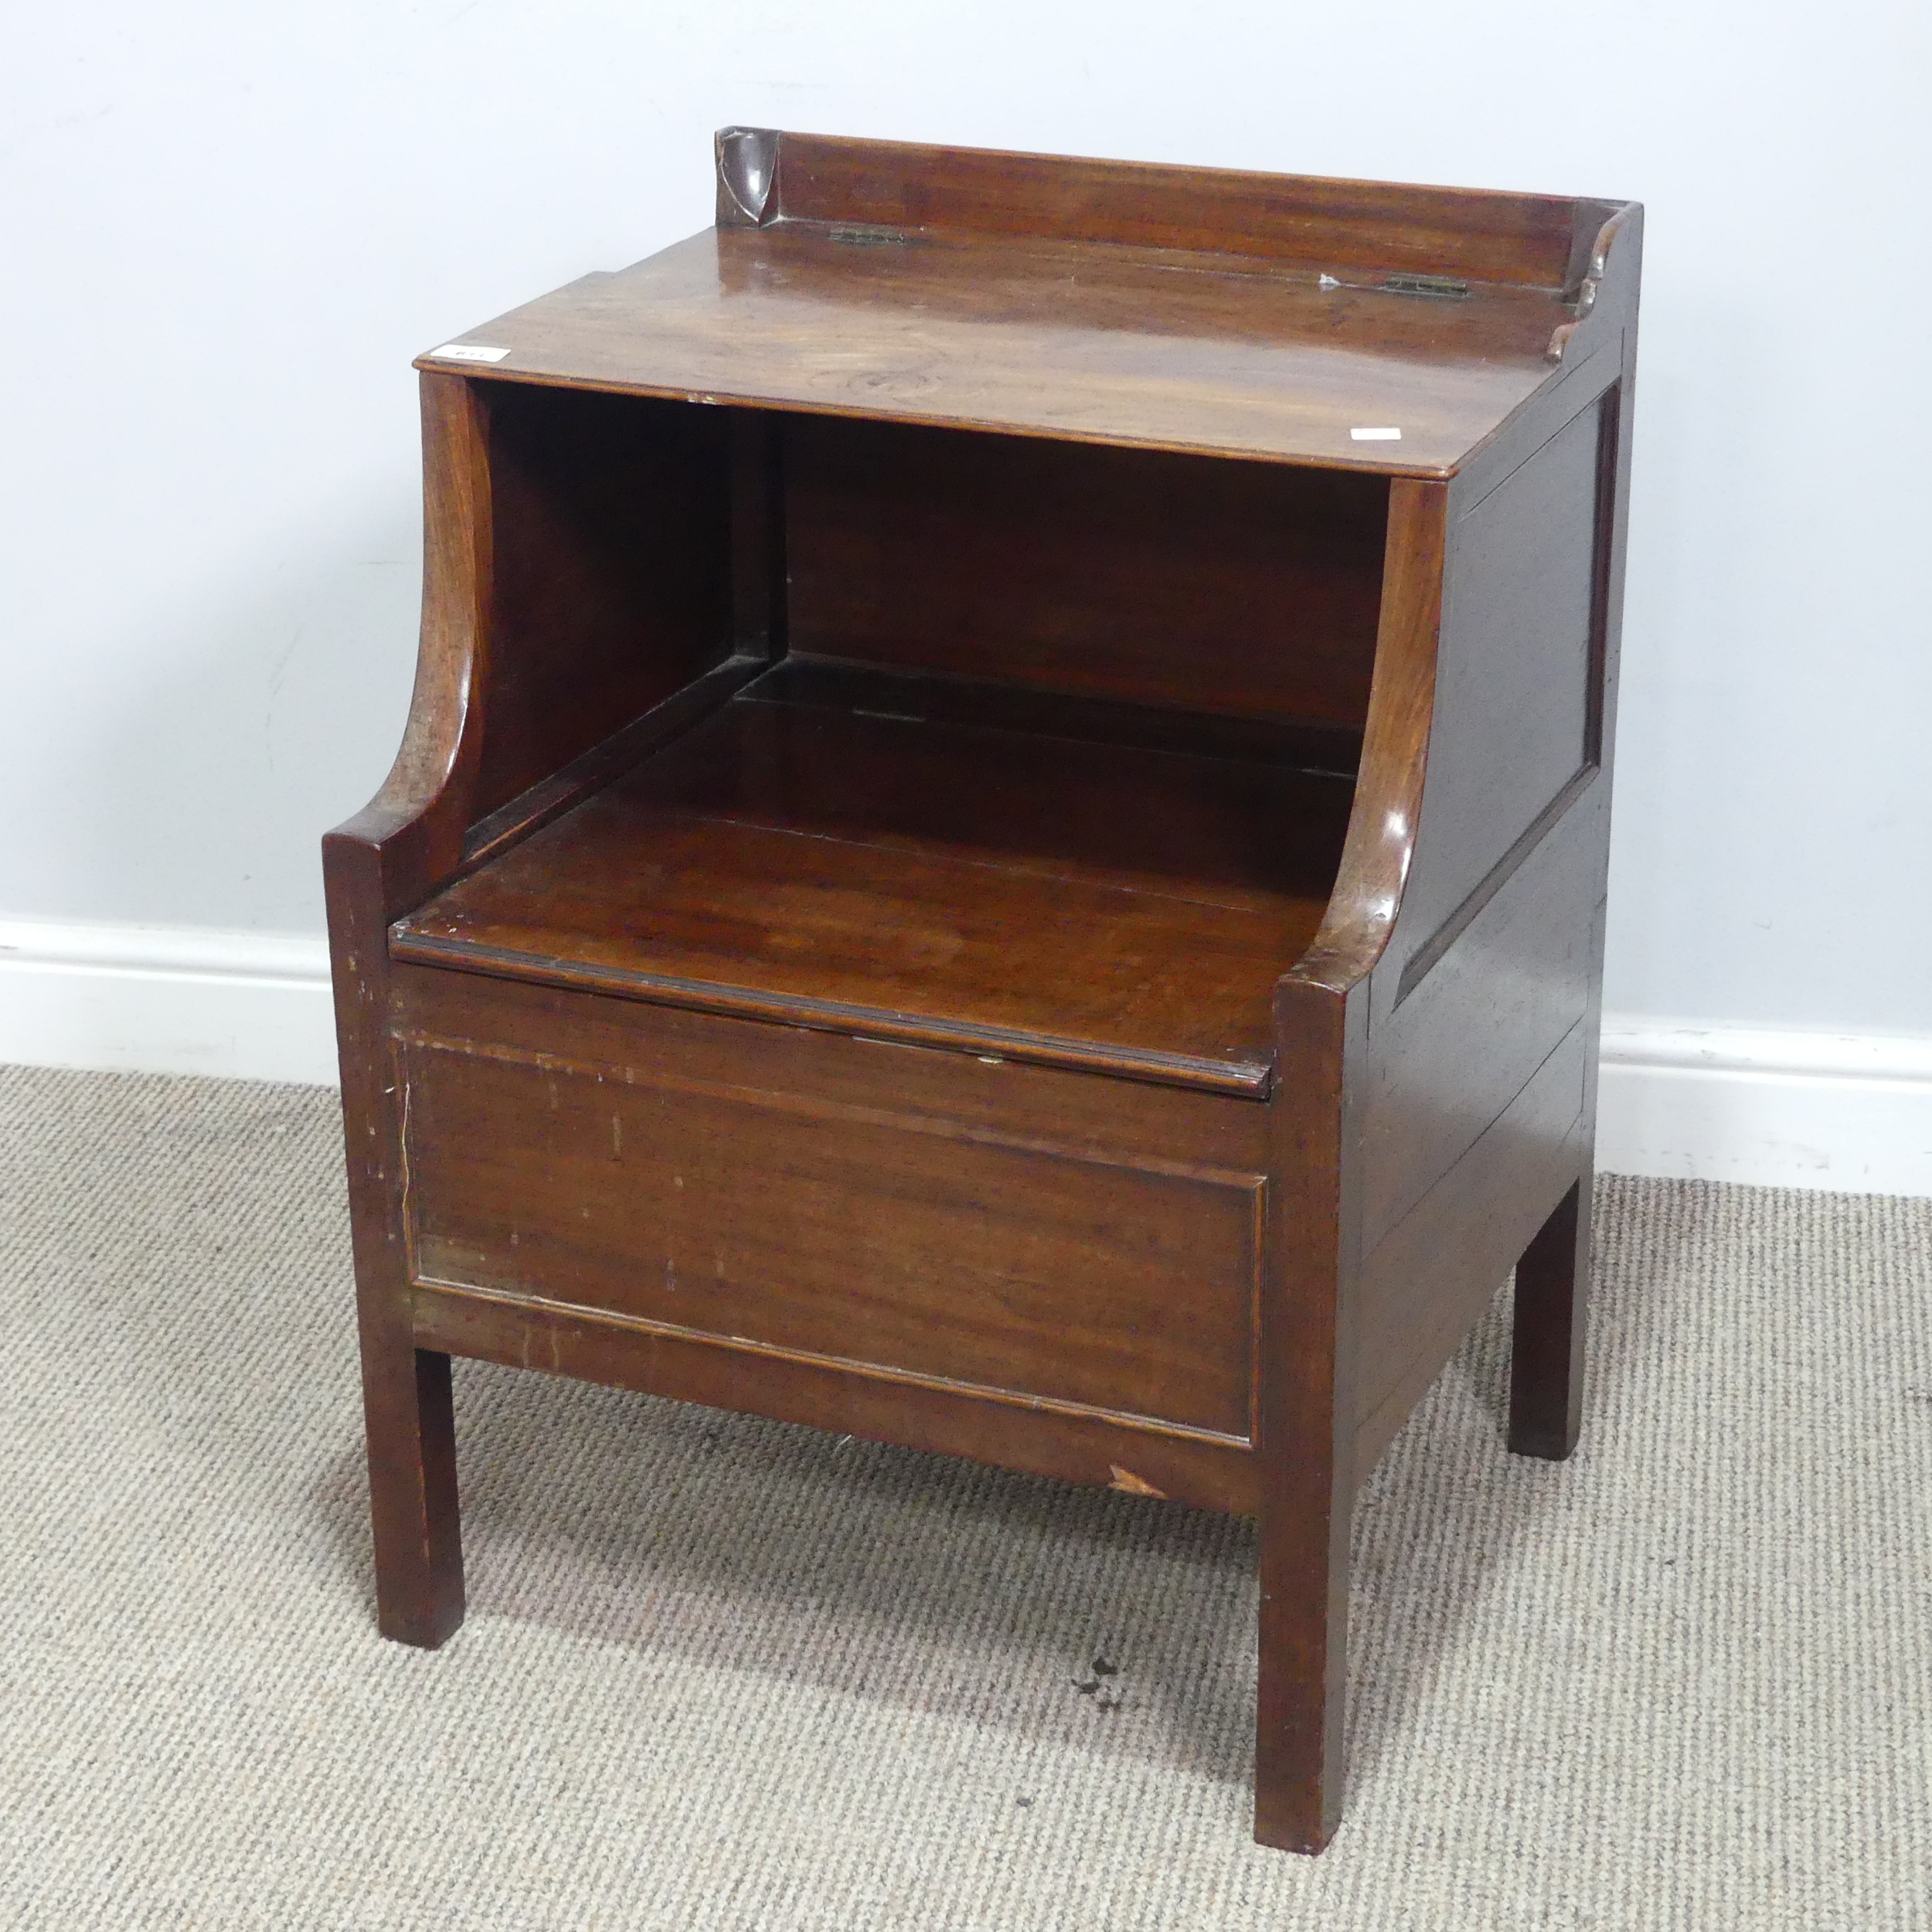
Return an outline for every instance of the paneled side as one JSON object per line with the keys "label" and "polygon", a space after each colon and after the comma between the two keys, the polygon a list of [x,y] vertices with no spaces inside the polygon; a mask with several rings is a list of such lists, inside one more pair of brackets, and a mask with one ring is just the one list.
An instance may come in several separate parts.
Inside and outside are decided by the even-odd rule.
{"label": "paneled side", "polygon": [[1556,1046],[1584,1018],[1591,999],[1608,790],[1598,783],[1564,815],[1468,924],[1440,961],[1380,1025],[1363,1099],[1363,1141],[1369,1155],[1362,1199],[1365,1242],[1372,1244],[1457,1161],[1536,1075]]}
{"label": "paneled side", "polygon": [[1580,1151],[1587,1147],[1587,1067],[1594,1053],[1594,1029],[1585,1019],[1565,1035],[1527,1084],[1429,1192],[1370,1248],[1357,1285],[1354,1458],[1355,1481],[1362,1480],[1509,1275],[1517,1259],[1577,1173]]}
{"label": "paneled side", "polygon": [[730,651],[733,621],[730,417],[726,411],[655,400],[593,396],[542,386],[485,385],[494,505],[495,583],[489,631],[488,685],[476,818],[540,781],[718,662]]}
{"label": "paneled side", "polygon": [[1386,481],[1352,474],[829,418],[795,417],[785,423],[790,641],[794,651],[1097,698],[1230,716],[1309,719],[1360,730],[1373,665],[1387,503]]}
{"label": "paneled side", "polygon": [[1598,564],[1604,506],[1602,403],[1592,402],[1452,522],[1435,699],[1413,871],[1402,914],[1403,996],[1494,894],[1584,783],[1596,764],[1601,702],[1603,616]]}

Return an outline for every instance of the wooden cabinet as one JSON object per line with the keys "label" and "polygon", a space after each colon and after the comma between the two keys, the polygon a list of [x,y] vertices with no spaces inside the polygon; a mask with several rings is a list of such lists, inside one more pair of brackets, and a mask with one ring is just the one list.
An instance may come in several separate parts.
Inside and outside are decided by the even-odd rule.
{"label": "wooden cabinet", "polygon": [[447,1358],[461,1353],[745,1410],[1259,1517],[1262,1590],[1257,1825],[1267,1843],[1316,1850],[1338,1819],[1350,1499],[1408,1411],[1517,1264],[1511,1447],[1561,1458],[1577,1433],[1609,779],[1639,254],[1634,206],[941,150],[735,130],[719,138],[717,226],[623,273],[590,276],[423,357],[427,553],[419,681],[403,747],[377,800],[326,842],[383,1631],[434,1645],[463,1614]]}

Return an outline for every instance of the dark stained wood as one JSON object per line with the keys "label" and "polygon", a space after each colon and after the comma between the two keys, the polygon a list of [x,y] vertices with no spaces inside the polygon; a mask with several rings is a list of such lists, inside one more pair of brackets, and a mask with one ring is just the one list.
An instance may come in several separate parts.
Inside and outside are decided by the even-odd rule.
{"label": "dark stained wood", "polygon": [[488,706],[474,808],[485,811],[516,797],[714,665],[733,648],[731,468],[726,415],[644,400],[546,395],[499,385],[479,392],[488,413],[495,536]]}
{"label": "dark stained wood", "polygon": [[784,654],[787,613],[781,420],[764,411],[737,410],[730,413],[730,554],[732,573],[732,639],[736,654],[768,661]]}
{"label": "dark stained wood", "polygon": [[1509,477],[1589,404],[1600,400],[1618,382],[1626,365],[1623,331],[1614,331],[1607,338],[1600,332],[1586,337],[1563,360],[1560,371],[1535,399],[1535,406],[1515,412],[1473,453],[1457,473],[1458,509],[1475,503]]}
{"label": "dark stained wood", "polygon": [[1366,715],[1381,593],[1388,485],[1373,477],[826,418],[787,423],[786,474],[791,556],[790,632],[792,651],[1196,713],[1309,720],[1359,733]]}
{"label": "dark stained wood", "polygon": [[[474,386],[449,374],[424,374],[420,384],[424,475],[424,576],[421,638],[413,692],[403,740],[383,785],[365,810],[324,841],[325,866],[346,866],[355,875],[355,914],[383,923],[421,898],[431,881],[448,875],[460,861],[481,750],[482,687],[493,582],[494,522],[486,413]],[[381,961],[364,950],[355,954],[353,969],[363,976],[376,972]],[[338,966],[338,1002],[345,947],[332,925],[332,952]]]}
{"label": "dark stained wood", "polygon": [[1031,737],[1019,733],[808,706],[740,702],[419,910],[397,929],[396,957],[896,1039],[939,1041],[1049,1063],[1090,1066],[1258,1095],[1269,1082],[1271,986],[1306,945],[1320,919],[1349,809],[1346,781],[1261,764]]}
{"label": "dark stained wood", "polygon": [[1586,1060],[1594,1039],[1580,1023],[1496,1120],[1488,1125],[1435,1186],[1362,1260],[1356,1293],[1359,1328],[1356,1416],[1350,1459],[1359,1484],[1509,1275],[1511,1267],[1580,1168]]}
{"label": "dark stained wood", "polygon": [[1596,765],[1602,656],[1595,556],[1599,528],[1600,409],[1592,400],[1527,460],[1466,507],[1458,502],[1444,597],[1461,621],[1450,631],[1437,669],[1436,728],[1457,738],[1488,730],[1495,747],[1491,759],[1439,764],[1428,774],[1427,823],[1419,835],[1419,872],[1404,904],[1426,953],[1433,959],[1502,883],[1505,860],[1522,861],[1535,846],[1522,841]]}
{"label": "dark stained wood", "polygon": [[1571,281],[1578,202],[1566,198],[1099,161],[760,131],[772,145],[774,192],[761,208],[759,221],[869,224],[901,230],[1079,240],[1135,247],[1235,253],[1324,268],[1406,270],[1556,290]]}
{"label": "dark stained wood", "polygon": [[[683,1335],[1027,1400],[1247,1441],[1251,1435],[1252,1354],[1262,1175],[1104,1154],[889,1108],[663,1074],[655,1070],[417,1035],[401,1049],[410,1190],[410,1243],[416,1277],[614,1311]],[[736,1182],[747,1171],[758,1174],[759,1212],[748,1215]]]}
{"label": "dark stained wood", "polygon": [[462,869],[469,872],[573,808],[635,767],[641,760],[699,723],[770,668],[763,657],[733,655],[699,676],[628,724],[471,824],[462,842]]}
{"label": "dark stained wood", "polygon": [[383,789],[357,818],[328,836],[323,853],[342,1094],[380,1628],[388,1637],[426,1647],[439,1645],[461,1624],[465,1607],[447,1355],[417,1345],[409,1309],[400,1119],[393,1100],[386,923],[460,861],[464,791],[473,778],[480,734],[472,728],[474,663],[489,580],[489,499],[485,428],[472,391],[458,378],[430,376],[423,383],[425,521],[424,611],[415,691],[404,741]]}
{"label": "dark stained wood", "polygon": [[1121,1164],[1265,1174],[1267,1166],[1267,1109],[1253,1103],[1148,1083],[1107,1080],[1005,1058],[744,1020],[399,962],[391,970],[389,1008],[393,1037],[430,1036],[493,1046],[532,1058],[550,1053],[574,1062],[648,1070],[669,1081],[753,1092],[810,1094],[829,1107],[879,1109],[998,1141],[1029,1141]]}
{"label": "dark stained wood", "polygon": [[[325,841],[382,1629],[432,1645],[463,1614],[447,1357],[455,1352],[1260,1516],[1256,1819],[1263,1842],[1318,1851],[1342,1818],[1350,1519],[1358,1487],[1515,1265],[1510,1447],[1560,1458],[1581,1416],[1607,832],[1627,522],[1641,213],[1634,205],[987,155],[730,129],[718,139],[717,229],[620,275],[591,277],[474,334],[510,352],[495,365],[424,359],[426,593],[416,698],[396,767],[371,807]],[[1444,297],[1397,292],[1404,273],[1465,279]]]}
{"label": "dark stained wood", "polygon": [[1362,984],[1340,989],[1292,974],[1280,983],[1276,1012],[1282,1077],[1272,1107],[1274,1202],[1263,1295],[1259,1430],[1260,1606],[1254,1815],[1257,1840],[1279,1849],[1311,1854],[1324,1849],[1340,1821],[1344,1774],[1349,1548],[1354,1473],[1349,1437],[1355,1408],[1356,1326],[1352,1304],[1360,1162],[1349,1157],[1355,1135],[1349,1062],[1363,1056],[1369,998]]}
{"label": "dark stained wood", "polygon": [[1369,1165],[1362,1202],[1365,1241],[1373,1243],[1411,1209],[1510,1104],[1588,1011],[1597,905],[1602,890],[1589,862],[1604,847],[1606,789],[1595,784],[1574,801],[1429,975],[1418,982],[1383,1022],[1377,1068],[1364,1086],[1362,1121]]}
{"label": "dark stained wood", "polygon": [[1311,950],[1277,985],[1275,1010],[1279,1076],[1271,1105],[1273,1201],[1262,1301],[1260,1429],[1260,1607],[1255,1801],[1256,1837],[1263,1843],[1304,1853],[1320,1851],[1340,1822],[1345,1709],[1348,1579],[1360,1355],[1358,1302],[1362,1192],[1378,1175],[1362,1133],[1373,971],[1391,939],[1412,855],[1429,742],[1447,529],[1447,494],[1440,487],[1405,482],[1392,486],[1376,663],[1351,827],[1325,919]]}
{"label": "dark stained wood", "polygon": [[1575,1448],[1580,1430],[1591,1209],[1580,1179],[1573,1185],[1521,1255],[1515,1268],[1509,1443],[1513,1452],[1553,1460],[1565,1460]]}
{"label": "dark stained wood", "polygon": [[1235,1513],[1251,1515],[1256,1509],[1253,1454],[1245,1446],[1218,1438],[1177,1434],[1092,1414],[992,1399],[982,1392],[947,1385],[912,1390],[903,1381],[879,1379],[857,1366],[835,1366],[746,1348],[731,1349],[609,1315],[539,1301],[492,1297],[474,1290],[426,1284],[410,1292],[415,1334],[427,1348],[815,1426],[827,1430],[967,1457],[1032,1473]]}
{"label": "dark stained wood", "polygon": [[863,714],[1022,733],[1033,736],[1267,764],[1353,782],[1361,760],[1362,729],[1303,719],[1171,709],[951,675],[898,672],[872,665],[793,654],[778,662],[741,693],[747,702],[811,706]]}
{"label": "dark stained wood", "polygon": [[1431,736],[1449,495],[1441,487],[1403,481],[1391,486],[1376,665],[1355,791],[1339,868],[1317,937],[1294,970],[1296,979],[1344,992],[1366,975],[1380,960],[1402,908],[1415,845]]}
{"label": "dark stained wood", "polygon": [[[510,380],[1350,468],[1383,474],[1446,476],[1558,372],[1549,343],[1571,311],[1549,291],[1482,284],[1464,301],[1440,301],[1356,287],[1323,287],[1315,270],[1190,255],[1161,257],[1099,243],[945,236],[871,246],[812,225],[702,233],[631,268],[586,280],[466,332],[462,341],[507,349],[501,362],[470,367],[481,386]],[[1399,427],[1400,443],[1355,440],[1356,427]],[[1139,330],[1118,327],[1123,313],[1141,319]]]}
{"label": "dark stained wood", "polygon": [[[1580,201],[1576,208],[1571,276],[1564,291],[1573,315],[1555,331],[1548,352],[1553,359],[1563,360],[1579,334],[1590,333],[1597,301],[1613,274],[1613,258],[1621,250],[1634,254],[1640,245],[1641,211],[1636,205]],[[1614,301],[1606,305],[1606,312],[1634,329],[1634,308],[1627,301]]]}

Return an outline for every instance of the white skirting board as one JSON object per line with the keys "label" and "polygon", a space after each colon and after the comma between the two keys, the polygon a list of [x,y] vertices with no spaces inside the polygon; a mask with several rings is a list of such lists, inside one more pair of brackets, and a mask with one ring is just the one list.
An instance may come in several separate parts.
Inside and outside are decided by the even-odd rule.
{"label": "white skirting board", "polygon": [[0,1063],[244,1078],[309,1084],[335,1084],[337,1075],[327,947],[320,937],[215,930],[0,921]]}
{"label": "white skirting board", "polygon": [[[1932,1037],[1845,1034],[1611,1015],[1604,1019],[1597,1164],[1607,1171],[1838,1191],[1932,1196]],[[318,937],[210,930],[0,921],[0,1062],[333,1084],[336,1076],[326,949]]]}
{"label": "white skirting board", "polygon": [[1781,1030],[1607,1013],[1603,1031],[1597,1151],[1598,1167],[1605,1171],[1840,1192],[1932,1196],[1932,1037]]}

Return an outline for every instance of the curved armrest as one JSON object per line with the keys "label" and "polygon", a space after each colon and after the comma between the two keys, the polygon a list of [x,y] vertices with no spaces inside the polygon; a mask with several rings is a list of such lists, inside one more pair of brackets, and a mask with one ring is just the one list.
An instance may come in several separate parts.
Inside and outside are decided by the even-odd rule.
{"label": "curved armrest", "polygon": [[482,825],[495,844],[527,832],[641,749],[634,730],[654,713],[660,736],[727,695],[764,654],[766,574],[776,570],[771,456],[764,423],[672,401],[548,389],[426,368],[422,373],[426,536],[422,638],[410,719],[395,765],[371,805],[326,841],[332,866],[348,848],[366,853],[384,918],[406,913],[476,857],[473,838]]}
{"label": "curved armrest", "polygon": [[481,745],[481,719],[474,697],[480,685],[491,573],[488,451],[480,405],[467,381],[457,376],[425,375],[422,386],[425,478],[425,550],[422,634],[405,735],[390,771],[371,802],[325,838],[325,859],[343,845],[372,852],[381,872],[385,917],[398,914],[458,864]]}
{"label": "curved armrest", "polygon": [[1325,919],[1308,951],[1279,982],[1281,990],[1306,985],[1343,993],[1366,978],[1382,956],[1393,930],[1414,850],[1434,706],[1448,493],[1444,484],[1399,478],[1391,484],[1383,602],[1359,777],[1338,872]]}

